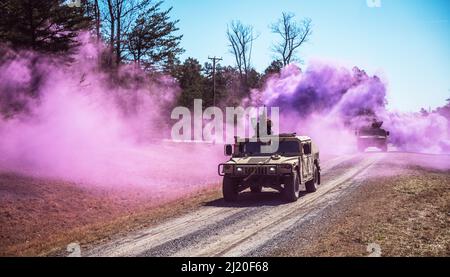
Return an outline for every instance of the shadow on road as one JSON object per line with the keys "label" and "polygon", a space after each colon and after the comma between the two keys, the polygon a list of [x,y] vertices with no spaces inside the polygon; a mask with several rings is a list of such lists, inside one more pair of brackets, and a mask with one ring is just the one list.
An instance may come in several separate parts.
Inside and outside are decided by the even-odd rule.
{"label": "shadow on road", "polygon": [[[290,203],[285,201],[280,193],[275,191],[265,191],[258,193],[253,193],[249,191],[246,191],[239,194],[239,199],[235,202],[225,202],[223,198],[218,199],[211,201],[205,203],[204,206],[221,207],[238,207],[236,208],[243,207],[241,208],[248,207],[275,206],[285,205]],[[300,191],[300,198],[307,194],[306,191]]]}

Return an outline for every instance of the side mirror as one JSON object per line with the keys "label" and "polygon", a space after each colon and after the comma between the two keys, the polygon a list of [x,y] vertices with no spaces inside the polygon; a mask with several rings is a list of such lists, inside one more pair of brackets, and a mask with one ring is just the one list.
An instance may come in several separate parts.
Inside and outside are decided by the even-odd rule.
{"label": "side mirror", "polygon": [[224,148],[224,152],[225,156],[231,156],[233,153],[233,149],[232,145],[225,145]]}
{"label": "side mirror", "polygon": [[309,144],[304,144],[303,147],[303,151],[305,155],[313,154],[312,153],[311,145],[308,143]]}
{"label": "side mirror", "polygon": [[390,132],[388,130],[386,133],[387,136],[390,136]]}

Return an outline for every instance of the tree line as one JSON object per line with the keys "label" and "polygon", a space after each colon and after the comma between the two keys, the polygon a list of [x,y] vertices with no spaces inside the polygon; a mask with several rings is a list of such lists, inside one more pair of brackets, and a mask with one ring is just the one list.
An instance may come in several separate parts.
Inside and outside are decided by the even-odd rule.
{"label": "tree line", "polygon": [[[210,107],[213,103],[213,69],[211,63],[200,64],[198,60],[191,57],[180,62],[180,56],[185,50],[180,46],[183,35],[179,34],[178,20],[173,20],[170,15],[173,8],[163,8],[163,1],[145,0],[77,0],[78,5],[70,5],[73,0],[1,0],[0,5],[0,43],[14,49],[29,49],[47,54],[67,56],[76,51],[79,43],[77,39],[80,32],[89,31],[97,40],[109,45],[102,61],[104,69],[113,69],[124,63],[131,63],[150,72],[160,72],[171,75],[177,79],[182,90],[178,103],[180,105],[191,107],[194,99],[199,98],[204,100],[204,104]],[[216,94],[217,103],[221,105],[238,105],[241,99],[250,95],[251,88],[260,88],[267,77],[294,61],[299,61],[298,49],[308,41],[312,33],[311,19],[296,20],[295,15],[291,13],[283,13],[280,19],[268,27],[280,39],[273,44],[272,49],[275,59],[264,72],[257,72],[252,65],[252,55],[253,45],[259,36],[252,26],[233,20],[226,28],[229,49],[234,58],[235,64],[227,66],[217,65],[215,72]]]}

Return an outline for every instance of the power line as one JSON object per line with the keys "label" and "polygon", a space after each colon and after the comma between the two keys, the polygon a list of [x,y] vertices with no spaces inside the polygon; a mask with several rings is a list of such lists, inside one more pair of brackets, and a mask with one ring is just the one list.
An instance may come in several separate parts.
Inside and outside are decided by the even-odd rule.
{"label": "power line", "polygon": [[221,59],[223,58],[214,56],[215,57],[209,57],[207,58],[213,61],[213,107],[217,106],[216,105],[216,80],[215,76],[216,70],[216,66],[217,62],[223,60]]}

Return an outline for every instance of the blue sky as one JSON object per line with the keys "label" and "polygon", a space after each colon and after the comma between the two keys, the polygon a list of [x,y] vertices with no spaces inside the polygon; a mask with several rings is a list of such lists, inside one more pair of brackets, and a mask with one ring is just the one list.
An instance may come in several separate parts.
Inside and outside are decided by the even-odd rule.
{"label": "blue sky", "polygon": [[283,11],[295,13],[298,18],[307,17],[311,18],[313,23],[313,34],[310,42],[301,49],[299,53],[305,67],[313,60],[328,61],[351,67],[355,65],[366,70],[370,74],[378,74],[387,82],[389,107],[392,110],[407,111],[417,111],[420,107],[433,108],[443,105],[450,95],[450,0],[371,0],[381,2],[381,7],[369,8],[366,0],[209,0],[166,0],[164,6],[173,7],[172,18],[181,20],[178,25],[183,36],[182,45],[186,51],[181,58],[194,57],[204,64],[209,56],[215,55],[224,57],[222,65],[233,65],[233,56],[228,52],[226,33],[227,24],[234,20],[240,20],[244,23],[253,25],[259,36],[254,45],[252,65],[259,71],[263,71],[275,57],[270,48],[277,37],[270,32],[269,25],[277,20]]}

